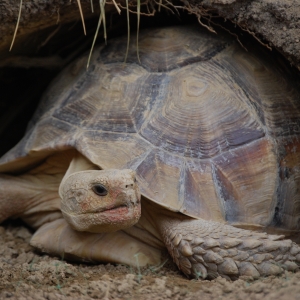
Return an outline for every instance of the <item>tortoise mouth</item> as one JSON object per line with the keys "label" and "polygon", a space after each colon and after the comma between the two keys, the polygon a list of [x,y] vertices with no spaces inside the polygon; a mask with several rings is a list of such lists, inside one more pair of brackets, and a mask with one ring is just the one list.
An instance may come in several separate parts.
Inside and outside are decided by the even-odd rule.
{"label": "tortoise mouth", "polygon": [[65,219],[69,224],[72,228],[78,231],[84,231],[96,233],[113,232],[131,227],[132,226],[137,223],[141,215],[141,207],[140,202],[134,205],[132,204],[123,204],[111,207],[109,209],[106,207],[78,214],[72,214],[67,213],[62,210],[63,215]]}
{"label": "tortoise mouth", "polygon": [[121,208],[130,208],[130,206],[128,205],[122,204],[124,205],[120,205],[110,208],[98,209],[93,212],[95,213],[99,213],[105,211],[112,211],[117,210]]}
{"label": "tortoise mouth", "polygon": [[106,215],[106,217],[115,219],[115,217],[122,219],[123,218],[129,215],[135,215],[136,213],[136,212],[140,211],[140,206],[138,205],[122,205],[100,212],[100,214]]}
{"label": "tortoise mouth", "polygon": [[97,214],[105,212],[112,212],[127,209],[134,209],[134,208],[139,206],[140,205],[140,201],[138,200],[136,204],[128,203],[121,204],[117,205],[113,205],[107,206],[85,211],[77,215],[95,214]]}

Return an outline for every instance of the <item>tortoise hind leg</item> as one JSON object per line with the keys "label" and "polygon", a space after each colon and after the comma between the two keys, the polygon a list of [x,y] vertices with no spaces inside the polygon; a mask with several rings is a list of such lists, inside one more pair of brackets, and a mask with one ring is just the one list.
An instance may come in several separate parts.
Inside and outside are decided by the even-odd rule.
{"label": "tortoise hind leg", "polygon": [[104,262],[117,263],[135,266],[158,265],[161,260],[161,251],[142,242],[128,235],[124,232],[120,231],[109,233],[99,233],[79,232],[72,229],[64,219],[60,219],[43,225],[33,236],[30,242],[31,245],[44,252],[71,260],[89,262]]}
{"label": "tortoise hind leg", "polygon": [[169,252],[180,269],[189,277],[215,278],[219,275],[228,278],[234,279],[242,275],[256,277],[281,274],[286,269],[290,271],[295,271],[298,267],[297,262],[300,262],[300,247],[290,240],[283,240],[284,236],[269,235],[252,231],[241,229],[215,222],[185,218],[178,219],[165,217],[160,223],[159,227]]}
{"label": "tortoise hind leg", "polygon": [[26,199],[30,199],[30,190],[24,188],[25,184],[24,180],[20,177],[1,174],[0,177],[0,223],[10,217],[17,217],[26,211],[30,205],[31,201]]}
{"label": "tortoise hind leg", "polygon": [[[44,223],[61,217],[60,206],[60,198],[58,194],[58,188],[65,173],[70,161],[74,155],[74,151],[71,150],[52,154],[34,168],[24,173],[17,175],[12,175],[0,174],[0,223],[10,217],[16,218],[19,217],[23,219],[27,224],[34,228],[38,228]],[[12,164],[15,168],[17,163]]]}
{"label": "tortoise hind leg", "polygon": [[38,228],[41,224],[61,217],[60,206],[60,200],[57,191],[57,187],[60,181],[60,176],[40,174],[39,176],[34,174],[26,174],[15,176],[0,174],[0,223],[8,218],[21,218],[29,225],[34,228]]}

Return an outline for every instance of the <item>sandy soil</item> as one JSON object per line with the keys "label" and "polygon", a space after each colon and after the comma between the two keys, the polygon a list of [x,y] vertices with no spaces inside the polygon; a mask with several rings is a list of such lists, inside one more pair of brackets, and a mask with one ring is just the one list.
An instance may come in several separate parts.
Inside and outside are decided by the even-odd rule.
{"label": "sandy soil", "polygon": [[280,277],[273,276],[254,281],[250,278],[243,278],[233,282],[229,282],[222,278],[211,281],[203,280],[188,280],[178,271],[170,260],[162,267],[156,269],[148,268],[138,270],[126,266],[106,264],[91,265],[71,263],[60,259],[37,253],[29,244],[32,233],[22,225],[16,225],[11,222],[0,227],[0,299],[109,299],[186,299],[199,299],[203,300],[210,299],[265,299],[278,299],[285,300],[300,299],[300,286],[298,282],[300,278],[300,272],[294,274],[287,272]]}

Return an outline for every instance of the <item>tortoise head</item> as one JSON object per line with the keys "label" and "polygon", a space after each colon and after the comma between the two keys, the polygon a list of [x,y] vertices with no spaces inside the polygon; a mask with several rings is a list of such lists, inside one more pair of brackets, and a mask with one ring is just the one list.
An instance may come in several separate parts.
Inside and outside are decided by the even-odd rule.
{"label": "tortoise head", "polygon": [[116,170],[91,170],[76,172],[68,176],[62,182],[59,191],[61,199],[61,210],[65,219],[73,229],[80,231],[85,231],[98,233],[101,232],[111,232],[127,228],[135,224],[139,220],[141,213],[141,197],[136,180],[136,175],[134,171],[129,169],[121,170]]}

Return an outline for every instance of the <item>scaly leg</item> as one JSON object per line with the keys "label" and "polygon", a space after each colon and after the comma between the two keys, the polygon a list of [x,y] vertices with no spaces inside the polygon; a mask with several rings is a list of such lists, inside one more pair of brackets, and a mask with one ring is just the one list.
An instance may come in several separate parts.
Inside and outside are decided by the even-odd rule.
{"label": "scaly leg", "polygon": [[164,241],[173,259],[180,269],[189,277],[215,278],[219,275],[223,277],[233,279],[243,275],[250,276],[257,278],[261,276],[274,275],[280,274],[286,269],[290,271],[295,271],[298,267],[297,262],[300,262],[300,247],[290,240],[284,240],[284,236],[272,235],[241,229],[215,222],[211,222],[202,220],[194,220],[186,217],[176,218],[165,217],[159,223],[159,227]]}

